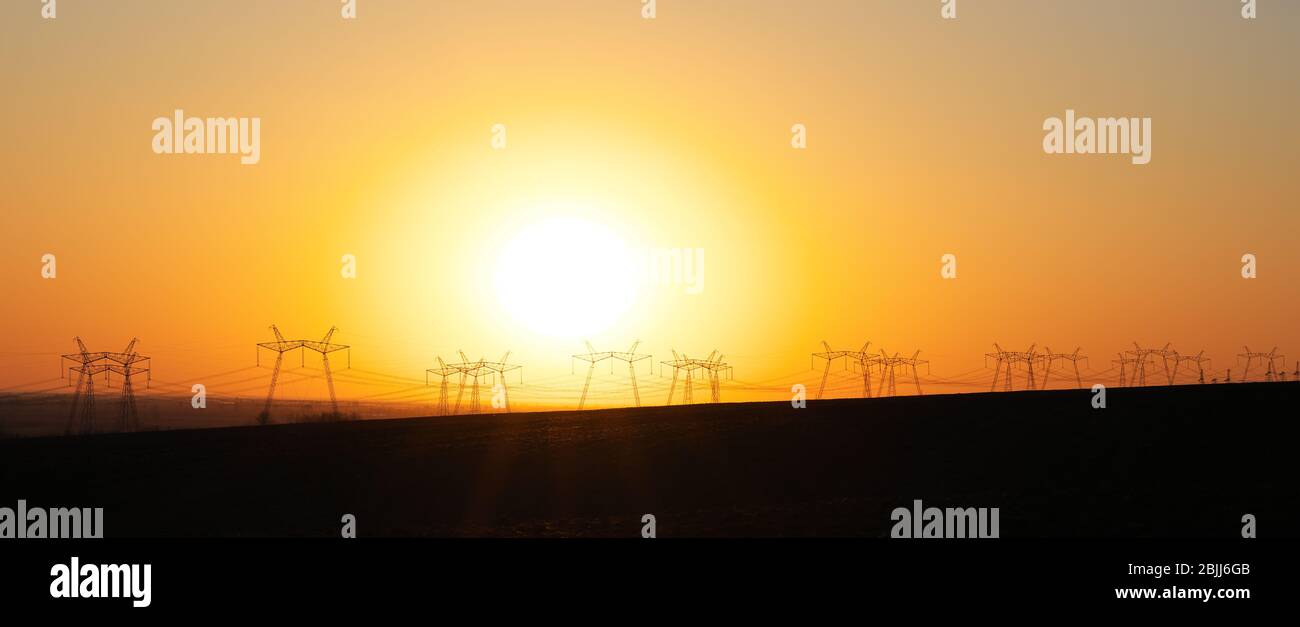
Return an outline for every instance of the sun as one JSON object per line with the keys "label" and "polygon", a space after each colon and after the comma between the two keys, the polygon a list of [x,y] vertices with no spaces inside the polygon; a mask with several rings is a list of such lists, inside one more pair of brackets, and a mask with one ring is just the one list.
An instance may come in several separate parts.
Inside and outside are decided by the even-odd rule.
{"label": "sun", "polygon": [[494,281],[497,297],[504,310],[516,321],[538,334],[558,338],[583,338],[597,335],[619,321],[634,306],[638,287],[636,270],[629,249],[612,230],[581,218],[564,216],[548,218],[525,227],[507,241],[497,259]]}

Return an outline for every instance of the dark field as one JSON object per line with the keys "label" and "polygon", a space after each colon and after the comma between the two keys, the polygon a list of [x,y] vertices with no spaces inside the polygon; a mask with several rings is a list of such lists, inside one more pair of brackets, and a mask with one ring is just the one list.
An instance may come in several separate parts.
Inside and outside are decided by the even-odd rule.
{"label": "dark field", "polygon": [[355,514],[359,536],[640,536],[642,514],[655,514],[659,536],[889,536],[891,510],[920,498],[927,507],[999,507],[1001,537],[1174,537],[1239,538],[1242,514],[1256,514],[1260,537],[1299,537],[1296,411],[1300,382],[1109,389],[1106,409],[1094,410],[1087,390],[816,401],[799,410],[785,402],[282,425],[0,441],[0,507],[15,508],[19,498],[32,507],[105,507],[105,536],[338,536],[343,513]]}

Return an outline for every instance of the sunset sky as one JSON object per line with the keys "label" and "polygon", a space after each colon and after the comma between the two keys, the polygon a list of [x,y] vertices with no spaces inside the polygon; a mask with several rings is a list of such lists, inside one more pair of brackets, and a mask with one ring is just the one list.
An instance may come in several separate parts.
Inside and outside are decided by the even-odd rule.
{"label": "sunset sky", "polygon": [[[1109,361],[1135,341],[1210,355],[1216,374],[1232,366],[1243,345],[1300,357],[1299,206],[1300,3],[1261,0],[1258,19],[1243,20],[1237,0],[959,1],[958,20],[941,20],[938,0],[659,0],[655,19],[643,19],[639,0],[474,1],[359,0],[357,20],[344,20],[331,0],[59,0],[57,20],[41,20],[39,0],[0,4],[0,109],[6,148],[0,155],[0,263],[8,337],[0,351],[0,391],[34,391],[58,386],[58,354],[73,352],[78,335],[94,350],[117,350],[137,336],[164,393],[206,382],[210,393],[260,396],[271,373],[247,369],[274,322],[290,338],[317,339],[337,324],[334,341],[352,345],[353,375],[339,377],[339,396],[428,400],[435,391],[403,391],[456,351],[525,365],[513,403],[572,405],[583,380],[568,360],[589,338],[598,350],[624,350],[637,338],[658,363],[676,349],[701,358],[719,348],[736,370],[723,400],[787,399],[791,383],[816,383],[808,358],[827,339],[837,350],[871,346],[931,359],[930,392],[986,390],[985,352],[1047,345],[1061,353],[1081,346],[1098,381],[1115,384]],[[1090,117],[1152,117],[1152,161],[1135,166],[1124,155],[1047,155],[1042,122],[1069,109]],[[197,117],[260,117],[261,162],[243,166],[236,155],[157,155],[150,122],[178,110]],[[704,289],[619,281],[619,254],[671,250],[704,250]],[[286,396],[320,397],[325,386],[307,381],[287,387]],[[656,371],[643,400],[662,404],[667,383]],[[957,255],[957,279],[940,278],[940,257]],[[1241,278],[1241,256],[1258,258],[1258,279]],[[42,254],[57,256],[57,279],[42,279]],[[790,146],[794,124],[807,127],[807,149]],[[341,257],[355,255],[357,278],[341,277]],[[614,386],[600,402],[630,403]],[[491,145],[498,123],[506,129],[504,148]]]}

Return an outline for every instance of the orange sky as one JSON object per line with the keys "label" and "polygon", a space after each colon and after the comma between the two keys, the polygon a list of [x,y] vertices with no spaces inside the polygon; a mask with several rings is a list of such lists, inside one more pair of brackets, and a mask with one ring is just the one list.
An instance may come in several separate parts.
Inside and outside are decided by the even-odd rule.
{"label": "orange sky", "polygon": [[[57,20],[41,20],[37,0],[0,5],[4,136],[0,263],[10,336],[0,353],[0,389],[48,389],[77,334],[95,350],[118,350],[133,336],[153,359],[158,393],[206,382],[212,394],[263,395],[269,371],[246,371],[274,322],[290,337],[317,338],[335,324],[359,373],[340,377],[340,397],[433,398],[416,387],[438,355],[498,358],[507,349],[526,370],[515,403],[571,404],[581,383],[567,359],[589,337],[599,350],[623,350],[635,339],[660,362],[674,349],[702,357],[715,347],[726,354],[739,381],[723,389],[724,399],[788,398],[791,383],[815,384],[808,357],[824,338],[837,348],[880,347],[931,359],[930,391],[981,389],[992,341],[1021,351],[1033,342],[1064,352],[1081,345],[1096,379],[1113,384],[1109,361],[1133,341],[1210,354],[1217,372],[1232,366],[1243,345],[1299,354],[1296,165],[1300,5],[1266,2],[1257,20],[1243,20],[1231,1],[961,2],[957,21],[941,20],[938,1],[659,2],[657,19],[642,20],[637,0],[440,2],[359,0],[357,20],[343,20],[329,1],[162,2],[61,0]],[[1122,156],[1044,155],[1042,121],[1070,109],[1095,117],[1138,116],[1153,119],[1153,160],[1138,167]],[[261,118],[261,161],[246,167],[231,155],[156,155],[150,122],[179,108],[191,115]],[[610,248],[705,250],[704,290],[638,284],[622,308],[609,305],[618,287],[589,282],[586,272],[607,278]],[[607,373],[602,404],[631,401]],[[325,387],[308,379],[282,393],[319,398]],[[957,254],[958,278],[940,278],[940,256]],[[1258,279],[1240,278],[1242,254],[1258,256]],[[570,322],[607,311],[610,324],[577,329]],[[41,278],[41,256],[57,255],[57,279]],[[807,150],[792,149],[790,128],[807,126]],[[647,384],[647,402],[663,402],[666,379]],[[356,255],[357,279],[339,275],[344,254]],[[507,130],[504,149],[490,145],[496,123]],[[511,294],[501,294],[501,273],[516,275]],[[529,306],[519,291],[555,295]],[[557,276],[556,257],[577,273]]]}

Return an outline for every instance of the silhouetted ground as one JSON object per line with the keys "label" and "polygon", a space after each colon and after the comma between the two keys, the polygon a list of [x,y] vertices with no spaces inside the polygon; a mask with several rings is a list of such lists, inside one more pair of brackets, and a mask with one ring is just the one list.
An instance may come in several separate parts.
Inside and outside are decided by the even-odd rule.
{"label": "silhouetted ground", "polygon": [[1093,409],[1088,390],[815,401],[798,410],[783,402],[286,425],[0,441],[0,506],[14,508],[21,497],[32,506],[103,506],[107,536],[337,536],[344,513],[356,514],[361,536],[639,536],[642,514],[655,514],[659,536],[888,536],[892,509],[918,500],[935,507],[1000,507],[1001,537],[1240,537],[1241,515],[1256,514],[1260,537],[1299,537],[1296,404],[1300,382],[1109,389],[1106,409]]}

